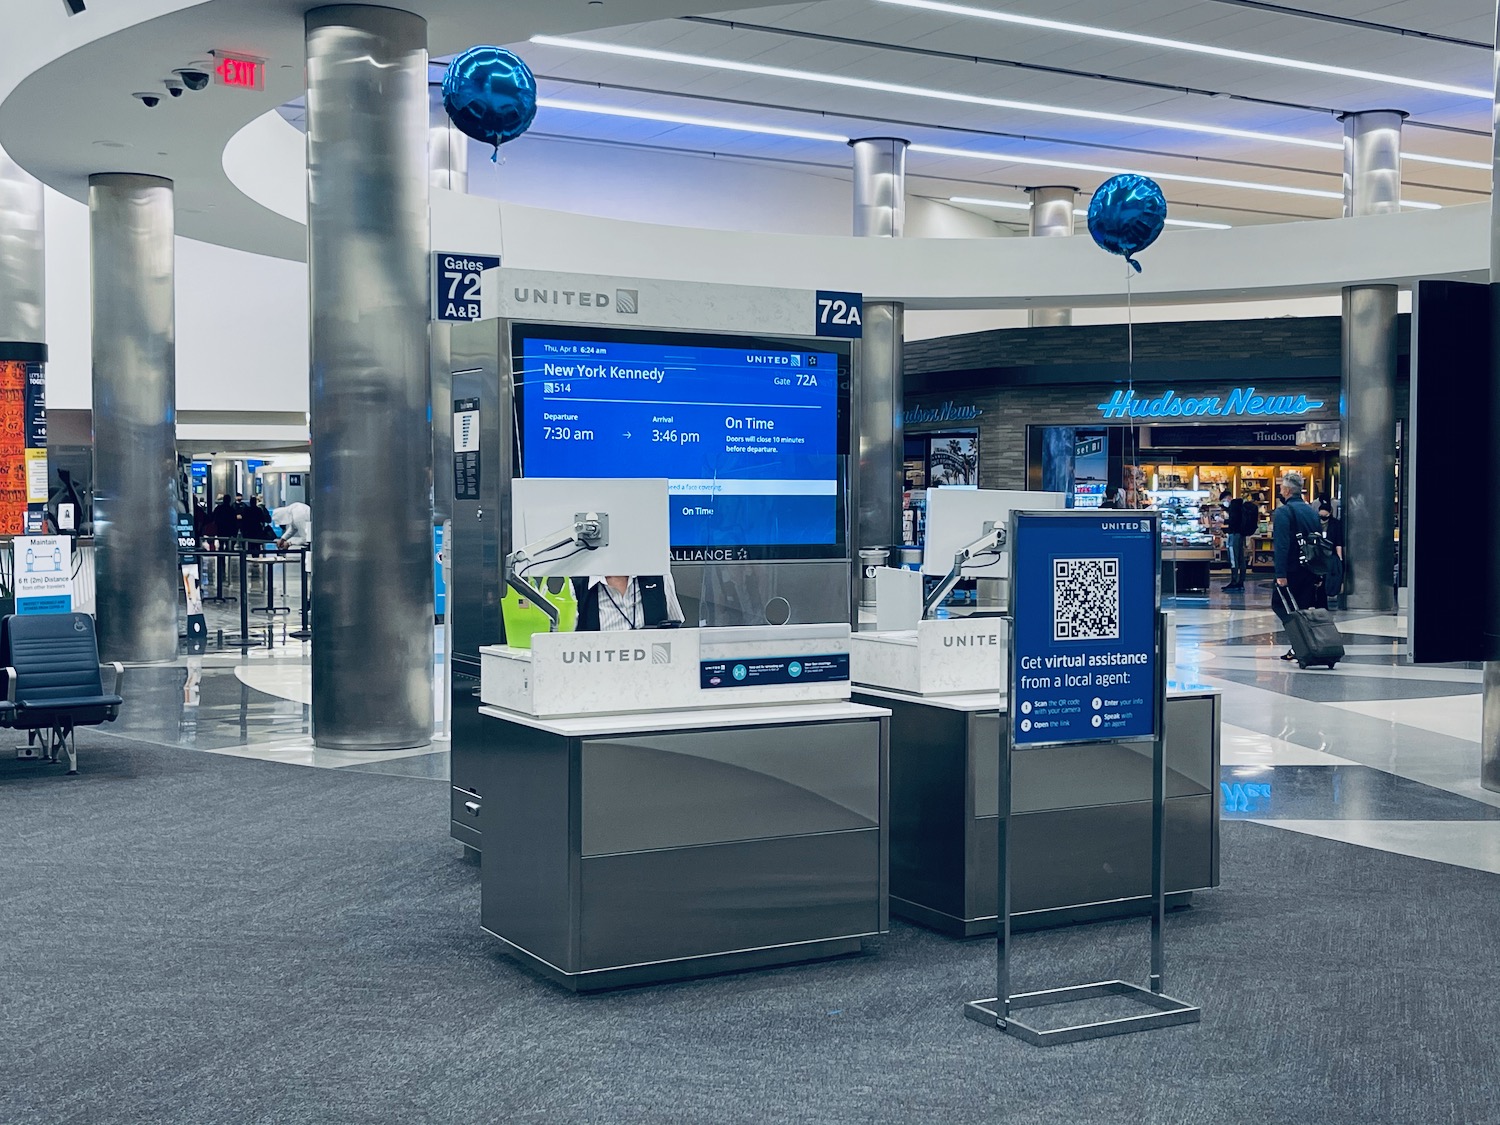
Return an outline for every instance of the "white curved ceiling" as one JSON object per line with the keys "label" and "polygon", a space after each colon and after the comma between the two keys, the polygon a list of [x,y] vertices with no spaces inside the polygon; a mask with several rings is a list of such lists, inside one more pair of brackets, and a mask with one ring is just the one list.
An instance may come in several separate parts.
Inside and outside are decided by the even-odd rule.
{"label": "white curved ceiling", "polygon": [[[84,200],[90,173],[132,172],[166,176],[176,184],[179,235],[295,260],[305,255],[305,229],[243,196],[225,176],[220,157],[229,139],[248,122],[303,93],[303,12],[323,4],[301,0],[143,0],[91,5],[83,15],[69,18],[62,3],[2,0],[0,23],[10,40],[0,56],[0,91],[13,87],[0,105],[0,146],[37,178],[67,195]],[[533,34],[575,32],[620,23],[659,19],[703,9],[701,0],[611,0],[599,5],[573,0],[402,0],[401,6],[427,18],[432,53],[453,53],[475,42],[524,39]],[[205,59],[213,48],[269,59],[263,92],[213,87],[147,108],[131,96],[134,91],[159,90],[173,69]]]}
{"label": "white curved ceiling", "polygon": [[[909,190],[926,195],[1019,204],[1021,185],[1063,182],[1091,190],[1115,167],[1159,175],[1176,218],[1239,225],[1337,216],[1341,161],[1336,111],[1396,106],[1413,114],[1405,132],[1404,197],[1447,207],[1488,198],[1489,102],[1481,97],[1110,39],[1073,30],[1000,23],[967,12],[908,7],[912,0],[833,0],[777,6],[752,4],[727,15],[701,17],[702,0],[515,0],[411,0],[403,5],[427,16],[435,57],[479,41],[511,42],[536,70],[546,104],[527,140],[564,137],[589,143],[724,154],[843,175],[849,161],[842,136],[897,134],[916,142],[909,160]],[[288,258],[302,257],[306,234],[287,207],[267,208],[239,192],[224,171],[224,160],[254,178],[254,148],[220,157],[232,137],[254,119],[301,94],[302,11],[317,5],[286,0],[138,0],[132,10],[159,17],[67,51],[87,20],[123,19],[117,7],[71,19],[24,0],[0,0],[0,6],[37,25],[0,66],[0,89],[16,86],[0,107],[0,145],[51,186],[82,199],[90,171],[138,171],[166,175],[177,182],[180,234]],[[1302,0],[1285,5],[1238,0],[954,0],[965,6],[1476,89],[1490,86],[1494,10],[1485,0]],[[216,47],[269,57],[266,91],[255,93],[214,88],[146,110],[128,96]],[[1025,222],[1024,212],[964,204],[992,218]],[[570,34],[600,49],[529,39]],[[718,127],[673,120],[685,116],[717,121]],[[820,137],[776,135],[766,129],[824,134]],[[1263,134],[1224,136],[1203,129]]]}

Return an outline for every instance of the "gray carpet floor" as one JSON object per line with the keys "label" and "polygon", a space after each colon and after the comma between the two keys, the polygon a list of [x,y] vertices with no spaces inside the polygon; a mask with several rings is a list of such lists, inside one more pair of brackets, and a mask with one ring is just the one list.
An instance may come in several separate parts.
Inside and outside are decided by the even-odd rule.
{"label": "gray carpet floor", "polygon": [[[857,958],[586,997],[571,996],[513,966],[478,929],[478,872],[446,837],[447,787],[440,782],[306,769],[162,748],[83,734],[79,778],[0,761],[0,1123],[234,1123],[517,1122],[1058,1123],[1062,1124],[1500,1122],[1500,992],[1495,983],[1500,906],[1496,877],[1241,823],[1224,824],[1223,888],[1169,918],[1168,991],[1204,1006],[1201,1025],[1040,1051],[961,1018],[962,1002],[992,992],[993,943],[952,941],[900,923]],[[1135,920],[1020,936],[1017,990],[1111,977],[1145,978],[1145,924]]]}

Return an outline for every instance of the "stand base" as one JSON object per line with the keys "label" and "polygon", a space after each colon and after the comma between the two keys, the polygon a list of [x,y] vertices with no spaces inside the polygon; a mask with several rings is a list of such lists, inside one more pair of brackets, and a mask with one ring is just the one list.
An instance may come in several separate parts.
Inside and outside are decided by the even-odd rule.
{"label": "stand base", "polygon": [[[1053,1046],[1166,1027],[1199,1022],[1202,1009],[1128,982],[1114,980],[1020,994],[1011,997],[1009,1004],[1012,1014],[1007,1018],[1001,1016],[997,998],[966,1002],[965,1017],[1005,1032],[1035,1046]],[[1035,1028],[1016,1019],[1014,1010],[1045,1007],[1107,996],[1126,996],[1155,1010],[1144,1014],[1047,1029]]]}

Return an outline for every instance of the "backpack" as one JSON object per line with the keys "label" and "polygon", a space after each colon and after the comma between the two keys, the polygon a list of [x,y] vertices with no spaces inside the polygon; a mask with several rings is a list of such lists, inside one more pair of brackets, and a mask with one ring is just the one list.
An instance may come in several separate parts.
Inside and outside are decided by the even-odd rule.
{"label": "backpack", "polygon": [[1332,571],[1337,558],[1335,549],[1327,535],[1320,531],[1299,532],[1296,537],[1300,563],[1313,574],[1321,578],[1326,578]]}
{"label": "backpack", "polygon": [[1238,533],[1248,536],[1254,535],[1259,531],[1260,513],[1258,505],[1246,499],[1242,504]]}

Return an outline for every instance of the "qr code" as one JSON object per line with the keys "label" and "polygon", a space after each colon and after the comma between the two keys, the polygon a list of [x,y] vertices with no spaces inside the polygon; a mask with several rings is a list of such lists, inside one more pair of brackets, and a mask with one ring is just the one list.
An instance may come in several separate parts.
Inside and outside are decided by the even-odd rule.
{"label": "qr code", "polygon": [[1054,640],[1092,641],[1118,639],[1120,635],[1120,603],[1119,560],[1115,558],[1059,558],[1054,560],[1053,590]]}

